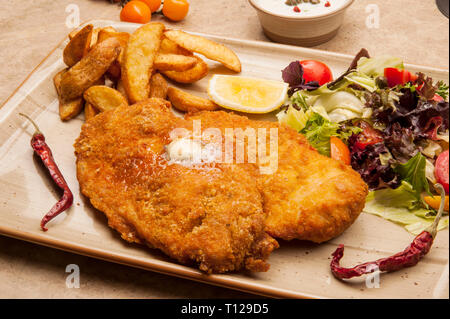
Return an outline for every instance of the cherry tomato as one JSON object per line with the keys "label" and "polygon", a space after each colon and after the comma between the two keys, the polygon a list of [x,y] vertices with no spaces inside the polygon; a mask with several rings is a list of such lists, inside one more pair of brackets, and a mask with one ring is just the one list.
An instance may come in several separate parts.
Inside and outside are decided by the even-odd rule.
{"label": "cherry tomato", "polygon": [[407,83],[408,82],[414,82],[419,78],[415,75],[406,70],[403,70],[395,68],[385,68],[384,71],[384,75],[386,78],[388,82],[389,87],[393,87],[397,85],[403,85]]}
{"label": "cherry tomato", "polygon": [[132,0],[125,5],[122,9],[120,15],[120,20],[127,22],[140,23],[144,24],[149,22],[151,19],[151,12],[149,7],[142,1]]}
{"label": "cherry tomato", "polygon": [[331,150],[330,154],[333,159],[340,161],[347,165],[350,165],[350,153],[349,149],[344,143],[342,140],[336,137],[332,136],[330,139],[330,146]]}
{"label": "cherry tomato", "polygon": [[157,11],[160,8],[161,4],[161,0],[138,0],[144,2],[150,9],[152,13]]}
{"label": "cherry tomato", "polygon": [[302,65],[304,73],[303,76],[306,82],[317,81],[320,86],[333,80],[333,76],[331,71],[329,67],[325,64],[319,61],[313,60],[304,60],[299,62]]}
{"label": "cherry tomato", "polygon": [[359,121],[358,126],[363,130],[359,135],[358,133],[357,139],[355,143],[355,146],[361,150],[364,150],[366,146],[379,143],[383,141],[383,138],[380,132],[372,127],[370,124],[364,121]]}
{"label": "cherry tomato", "polygon": [[189,2],[186,0],[165,0],[164,2],[162,11],[164,16],[173,21],[180,21],[185,18],[189,10]]}
{"label": "cherry tomato", "polygon": [[446,151],[441,153],[438,157],[435,163],[435,175],[437,182],[441,184],[444,188],[447,194],[449,193],[449,150]]}

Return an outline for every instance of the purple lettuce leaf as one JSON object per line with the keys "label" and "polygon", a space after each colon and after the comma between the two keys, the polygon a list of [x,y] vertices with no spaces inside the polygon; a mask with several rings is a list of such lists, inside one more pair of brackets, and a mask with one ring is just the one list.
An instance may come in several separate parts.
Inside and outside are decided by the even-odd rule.
{"label": "purple lettuce leaf", "polygon": [[282,73],[282,78],[284,82],[288,83],[290,87],[294,87],[295,86],[304,84],[303,73],[303,68],[299,61],[294,61],[289,64],[286,68],[281,71]]}
{"label": "purple lettuce leaf", "polygon": [[314,90],[320,87],[319,83],[316,81],[312,81],[305,83],[303,76],[303,68],[299,61],[294,61],[289,64],[283,71],[282,69],[282,75],[283,81],[289,84],[288,97],[292,96],[296,91],[303,90]]}
{"label": "purple lettuce leaf", "polygon": [[397,188],[401,182],[398,174],[394,172],[393,168],[391,166],[392,162],[386,163],[381,163],[380,155],[385,154],[389,154],[389,151],[384,142],[368,145],[362,150],[354,145],[357,139],[357,135],[352,135],[348,141],[351,155],[351,167],[360,174],[362,178],[368,185],[371,190],[382,188],[387,186],[391,188]]}
{"label": "purple lettuce leaf", "polygon": [[384,139],[386,147],[389,149],[392,155],[395,159],[401,163],[405,163],[418,152],[418,148],[415,144],[415,138],[413,132],[408,128],[401,127],[399,123],[393,123],[393,125],[387,127],[384,131]]}
{"label": "purple lettuce leaf", "polygon": [[394,123],[398,123],[400,127],[410,129],[415,140],[431,138],[438,133],[441,133],[449,128],[449,103],[445,101],[438,102],[433,100],[426,100],[416,91],[412,91],[406,87],[399,90],[401,94],[399,100],[392,105],[386,105],[385,99],[383,99],[382,93],[375,92],[366,96],[366,106],[373,109],[372,119],[376,122],[383,124],[389,131]]}

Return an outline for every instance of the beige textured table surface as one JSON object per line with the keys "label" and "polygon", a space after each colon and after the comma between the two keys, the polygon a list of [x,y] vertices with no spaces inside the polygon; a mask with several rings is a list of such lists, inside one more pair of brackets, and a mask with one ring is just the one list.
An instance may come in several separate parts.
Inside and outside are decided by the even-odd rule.
{"label": "beige textured table surface", "polygon": [[[248,298],[252,295],[117,265],[0,236],[0,298],[214,298]],[[357,0],[347,12],[346,19],[337,37],[317,48],[325,50],[354,54],[362,47],[366,47],[372,55],[391,54],[403,57],[406,62],[449,69],[449,20],[440,13],[432,0],[421,1],[415,0]],[[4,102],[13,91],[33,69],[70,31],[65,24],[67,16],[66,7],[70,4],[78,5],[82,22],[92,19],[105,19],[118,20],[120,8],[104,0],[38,0],[9,0],[0,12],[0,63],[0,103]],[[184,21],[171,25],[188,30],[246,39],[269,41],[262,32],[253,8],[244,0],[227,1],[211,0],[191,0],[190,13]],[[66,288],[67,264],[78,264],[81,271],[80,289]],[[380,11],[380,24],[378,29],[366,28],[367,10],[368,4],[378,4]],[[162,20],[161,16],[155,16],[153,20]]]}

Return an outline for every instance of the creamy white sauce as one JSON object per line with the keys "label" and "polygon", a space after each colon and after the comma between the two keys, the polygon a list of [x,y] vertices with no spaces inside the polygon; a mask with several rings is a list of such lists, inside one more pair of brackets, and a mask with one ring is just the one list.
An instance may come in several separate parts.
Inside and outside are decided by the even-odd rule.
{"label": "creamy white sauce", "polygon": [[201,144],[188,138],[181,138],[171,142],[167,147],[167,151],[170,161],[177,162],[190,162],[197,158],[201,159],[202,148]]}
{"label": "creamy white sauce", "polygon": [[[317,4],[307,3],[303,3],[296,5],[300,10],[300,12],[295,12],[294,9],[295,6],[289,6],[285,4],[286,0],[255,0],[255,2],[258,6],[267,11],[280,15],[292,17],[310,17],[324,14],[335,11],[341,8],[350,1],[348,0],[322,0]],[[331,3],[329,7],[325,6],[327,2]]]}
{"label": "creamy white sauce", "polygon": [[175,163],[184,165],[189,166],[203,163],[207,163],[220,162],[222,154],[221,144],[217,144],[211,143],[203,144],[199,141],[193,140],[192,139],[183,137],[172,141],[171,143],[166,146],[167,155],[170,163]]}

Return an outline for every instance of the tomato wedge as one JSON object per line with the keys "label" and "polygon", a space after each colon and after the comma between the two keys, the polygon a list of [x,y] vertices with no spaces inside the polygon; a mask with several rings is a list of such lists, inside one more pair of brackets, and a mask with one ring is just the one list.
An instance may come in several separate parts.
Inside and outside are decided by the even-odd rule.
{"label": "tomato wedge", "polygon": [[449,150],[446,151],[441,153],[438,157],[435,164],[435,175],[437,182],[441,184],[444,188],[447,194],[449,193]]}
{"label": "tomato wedge", "polygon": [[437,102],[441,102],[445,100],[440,96],[441,95],[435,94],[433,98],[431,99]]}
{"label": "tomato wedge", "polygon": [[332,136],[330,139],[330,145],[331,153],[330,151],[331,158],[342,162],[347,165],[350,165],[350,153],[349,149],[342,140],[336,137]]}
{"label": "tomato wedge", "polygon": [[380,132],[375,129],[368,123],[364,121],[359,121],[358,126],[363,130],[359,135],[358,133],[357,139],[354,145],[356,147],[360,149],[360,150],[364,150],[368,145],[376,144],[382,142],[383,138]]}
{"label": "tomato wedge", "polygon": [[385,68],[384,71],[384,76],[386,77],[389,87],[393,87],[397,85],[403,85],[409,82],[414,82],[419,78],[415,75],[406,70],[403,70],[395,68]]}

